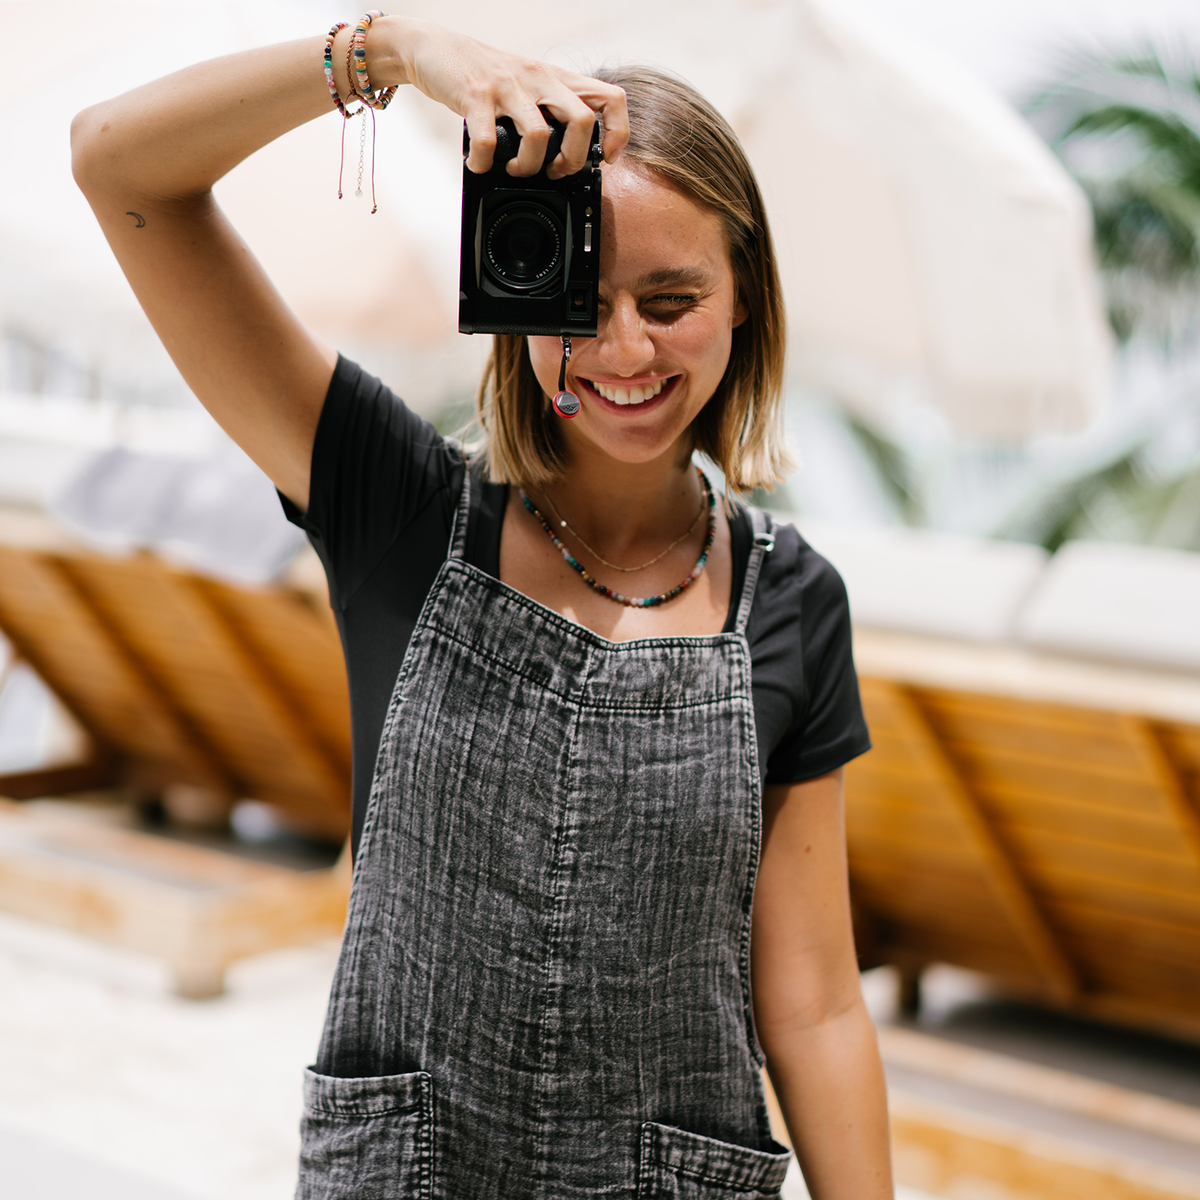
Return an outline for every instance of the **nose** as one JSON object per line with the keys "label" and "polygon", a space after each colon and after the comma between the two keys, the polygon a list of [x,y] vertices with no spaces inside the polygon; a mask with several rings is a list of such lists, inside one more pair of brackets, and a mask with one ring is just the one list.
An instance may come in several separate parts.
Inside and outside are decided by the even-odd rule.
{"label": "nose", "polygon": [[645,371],[655,356],[655,345],[649,334],[646,323],[633,297],[615,297],[610,301],[607,314],[599,323],[597,342],[605,363],[619,376],[631,377]]}

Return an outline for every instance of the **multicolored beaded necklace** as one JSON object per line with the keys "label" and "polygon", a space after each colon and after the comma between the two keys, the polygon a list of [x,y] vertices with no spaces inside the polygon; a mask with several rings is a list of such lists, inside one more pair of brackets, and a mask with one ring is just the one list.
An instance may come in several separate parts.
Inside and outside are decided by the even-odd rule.
{"label": "multicolored beaded necklace", "polygon": [[565,560],[582,578],[590,587],[601,595],[627,607],[655,607],[674,599],[689,587],[702,573],[716,536],[716,498],[709,482],[701,469],[697,468],[709,511],[707,532],[700,556],[688,577],[667,592],[652,597],[640,598],[627,596],[598,582],[571,553],[558,536],[550,522],[534,505],[523,489],[519,493],[524,506],[537,519]]}

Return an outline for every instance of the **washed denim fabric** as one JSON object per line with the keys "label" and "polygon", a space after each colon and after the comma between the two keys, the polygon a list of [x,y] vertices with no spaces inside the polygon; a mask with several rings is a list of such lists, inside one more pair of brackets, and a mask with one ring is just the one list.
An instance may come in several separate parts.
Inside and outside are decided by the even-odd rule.
{"label": "washed denim fabric", "polygon": [[467,472],[449,555],[424,608],[397,680],[384,728],[355,874],[347,927],[317,1064],[306,1076],[299,1200],[757,1200],[778,1196],[789,1156],[770,1136],[752,1020],[749,969],[751,903],[760,845],[760,789],[746,624],[769,532],[761,513],[734,633],[614,643],[581,628],[463,561],[471,474]]}

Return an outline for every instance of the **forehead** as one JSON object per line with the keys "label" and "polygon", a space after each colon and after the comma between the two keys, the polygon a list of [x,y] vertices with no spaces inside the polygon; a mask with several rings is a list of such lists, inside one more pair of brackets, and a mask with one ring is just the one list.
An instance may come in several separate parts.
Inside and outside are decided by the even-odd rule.
{"label": "forehead", "polygon": [[723,221],[714,210],[699,204],[662,177],[640,166],[620,162],[603,165],[601,269],[603,279],[611,286],[655,286],[669,282],[682,273],[691,277],[703,275],[715,283],[733,275]]}

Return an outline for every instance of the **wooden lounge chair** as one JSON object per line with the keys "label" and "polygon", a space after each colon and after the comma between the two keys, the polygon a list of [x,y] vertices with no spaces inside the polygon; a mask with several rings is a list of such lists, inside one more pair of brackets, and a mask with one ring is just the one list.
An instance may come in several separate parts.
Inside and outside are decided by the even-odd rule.
{"label": "wooden lounge chair", "polygon": [[[88,760],[0,778],[0,795],[17,800],[122,784],[151,795],[183,784],[227,806],[244,797],[275,806],[287,826],[325,840],[343,841],[350,821],[350,730],[344,666],[318,563],[308,558],[287,583],[251,588],[221,583],[142,552],[115,558],[88,550],[40,516],[0,514],[0,630],[18,656],[36,671],[91,739]],[[0,801],[0,907],[166,959],[181,995],[206,996],[220,992],[227,963],[241,956],[340,933],[349,883],[348,859],[331,870],[293,871],[138,832],[71,825]]]}
{"label": "wooden lounge chair", "polygon": [[[878,590],[854,564],[861,545],[845,552],[852,604],[858,589],[875,627],[856,626],[856,656],[875,749],[847,770],[847,831],[852,888],[863,965],[891,963],[901,967],[910,1006],[918,1003],[918,974],[927,963],[943,962],[981,971],[1012,992],[1072,1011],[1194,1038],[1200,1035],[1200,605],[1192,608],[1188,590],[1200,596],[1200,560],[1136,548],[1075,548],[1039,572],[1019,563],[1007,616],[999,612],[992,631],[955,629],[949,613],[923,616],[944,635],[884,629]],[[910,544],[891,567],[927,574],[925,586],[938,587],[934,566],[915,562]],[[1005,582],[991,575],[979,604],[994,603]],[[839,562],[837,538],[828,538],[829,554]]]}
{"label": "wooden lounge chair", "polygon": [[[88,550],[41,517],[6,512],[0,520],[0,631],[47,684],[94,741],[93,781],[132,783],[153,789],[176,783],[191,784],[234,799],[248,796],[279,807],[295,827],[332,840],[344,839],[349,827],[350,735],[345,673],[336,630],[319,577],[305,586],[237,587],[174,566],[146,552],[115,558]],[[25,795],[38,785],[33,779],[22,784]]]}

